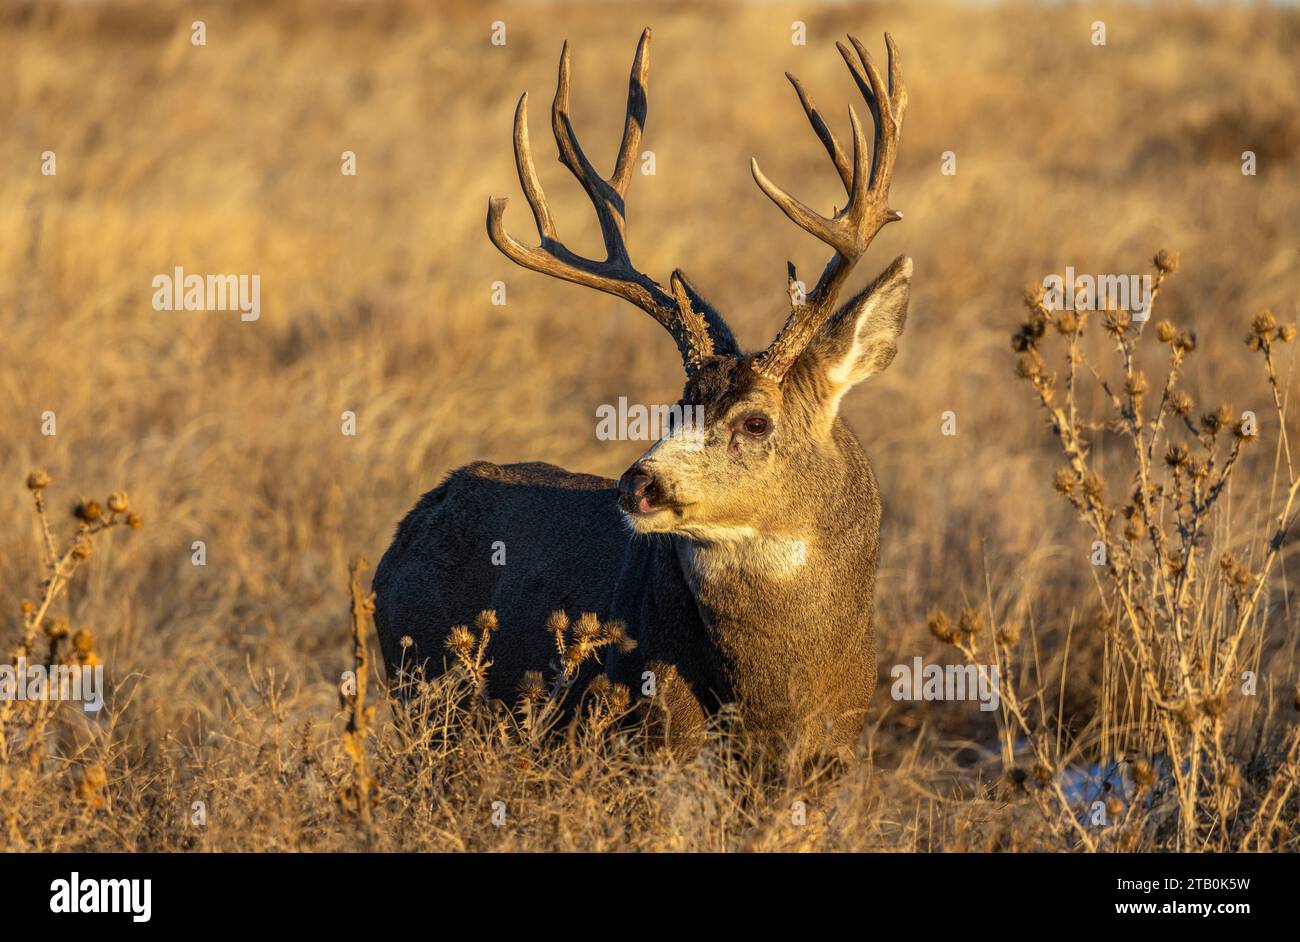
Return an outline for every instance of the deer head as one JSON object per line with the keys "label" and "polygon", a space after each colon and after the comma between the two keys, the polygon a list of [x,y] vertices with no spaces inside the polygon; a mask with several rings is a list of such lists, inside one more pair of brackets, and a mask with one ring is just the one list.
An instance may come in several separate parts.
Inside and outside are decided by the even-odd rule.
{"label": "deer head", "polygon": [[537,225],[541,244],[533,249],[514,240],[504,229],[505,198],[490,199],[487,220],[489,236],[500,251],[520,266],[622,297],[644,310],[669,331],[681,355],[686,375],[681,405],[703,407],[703,425],[674,428],[626,470],[619,483],[620,504],[632,527],[641,532],[672,532],[707,541],[789,532],[798,525],[788,506],[799,498],[815,502],[818,483],[843,471],[844,460],[833,435],[840,399],[851,386],[890,365],[904,324],[912,266],[901,255],[869,287],[837,310],[836,301],[852,269],[882,226],[902,217],[888,206],[888,192],[907,100],[893,40],[886,33],[887,78],[881,75],[864,46],[854,37],[837,45],[867,103],[874,125],[874,146],[869,146],[853,106],[848,106],[853,143],[851,158],[845,153],[798,79],[787,73],[814,130],[831,159],[849,195],[844,207],[827,219],[772,183],[753,161],[751,168],[758,187],[797,225],[834,249],[813,290],[803,293],[793,265],[788,266],[792,310],[774,340],[758,354],[743,354],[722,316],[709,305],[679,269],[671,274],[668,290],[633,267],[626,246],[626,197],[646,119],[649,29],[644,30],[633,61],[623,137],[612,175],[602,179],[584,155],[569,118],[570,63],[567,42],[562,52],[551,119],[561,162],[574,174],[595,206],[607,254],[602,262],[578,256],[561,243],[533,164],[527,129],[527,94],[522,95],[515,112],[514,147],[519,178]]}

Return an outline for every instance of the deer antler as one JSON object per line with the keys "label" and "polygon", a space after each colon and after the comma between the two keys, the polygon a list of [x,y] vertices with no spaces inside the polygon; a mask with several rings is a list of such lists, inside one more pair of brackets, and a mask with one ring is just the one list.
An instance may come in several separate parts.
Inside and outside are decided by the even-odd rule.
{"label": "deer antler", "polygon": [[625,243],[626,227],[625,198],[632,176],[647,113],[648,48],[652,32],[647,28],[641,35],[631,69],[625,127],[613,174],[607,179],[601,178],[581,149],[569,115],[570,64],[567,41],[562,51],[551,119],[561,161],[577,179],[595,206],[607,255],[603,262],[576,255],[561,243],[533,163],[527,127],[527,93],[521,96],[515,113],[514,148],[520,182],[536,222],[541,244],[533,249],[518,242],[505,231],[503,219],[507,198],[490,198],[486,225],[493,244],[515,263],[529,269],[622,297],[644,310],[669,331],[677,345],[689,374],[714,350],[715,344],[730,356],[739,352],[723,319],[691,287],[680,270],[672,272],[672,294],[632,266]]}
{"label": "deer antler", "polygon": [[[888,86],[863,45],[851,35],[852,51],[842,43],[836,43],[868,105],[876,128],[870,168],[867,164],[867,141],[851,103],[848,111],[853,135],[853,155],[851,164],[798,78],[786,72],[815,132],[827,151],[849,195],[846,206],[831,218],[823,217],[772,183],[752,160],[751,169],[758,186],[793,222],[836,250],[813,289],[801,303],[797,303],[773,342],[753,362],[753,368],[760,374],[779,382],[832,312],[837,297],[849,273],[883,225],[903,217],[888,207],[888,195],[907,98],[899,70],[897,48],[888,33],[884,34],[888,53]],[[796,279],[791,265],[791,283]]]}

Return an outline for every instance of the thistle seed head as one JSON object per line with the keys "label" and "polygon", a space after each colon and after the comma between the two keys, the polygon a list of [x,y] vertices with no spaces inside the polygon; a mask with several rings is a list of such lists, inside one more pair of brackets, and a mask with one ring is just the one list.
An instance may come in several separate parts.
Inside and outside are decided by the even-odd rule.
{"label": "thistle seed head", "polygon": [[536,670],[524,671],[518,686],[518,692],[521,699],[527,703],[536,703],[545,698],[546,692],[544,680],[541,672]]}
{"label": "thistle seed head", "polygon": [[1103,496],[1105,487],[1105,480],[1099,474],[1094,471],[1089,471],[1085,477],[1083,484],[1085,494],[1089,497],[1100,502]]}
{"label": "thistle seed head", "polygon": [[946,643],[951,643],[957,639],[958,634],[952,627],[946,614],[940,610],[935,610],[928,616],[928,626],[931,633],[936,639]]}
{"label": "thistle seed head", "polygon": [[1106,331],[1118,339],[1124,338],[1131,327],[1131,319],[1128,311],[1118,310],[1107,311],[1103,319],[1103,326]]}
{"label": "thistle seed head", "polygon": [[589,612],[583,612],[574,626],[574,637],[581,642],[590,642],[596,640],[601,634],[601,628],[599,620],[595,613]]}
{"label": "thistle seed head", "polygon": [[91,523],[99,520],[102,516],[102,508],[96,501],[83,499],[74,506],[73,513],[76,518],[86,523]]}
{"label": "thistle seed head", "polygon": [[1144,789],[1151,788],[1156,782],[1156,771],[1149,761],[1144,758],[1139,758],[1133,763],[1132,772],[1133,780],[1138,787]]}
{"label": "thistle seed head", "polygon": [[474,636],[467,625],[456,625],[450,631],[444,643],[447,649],[458,656],[465,656],[472,653],[476,643]]}
{"label": "thistle seed head", "polygon": [[583,643],[576,643],[568,646],[563,656],[564,668],[566,673],[572,673],[577,671],[585,660],[590,649]]}
{"label": "thistle seed head", "polygon": [[1276,319],[1270,310],[1265,309],[1258,314],[1252,319],[1251,328],[1253,333],[1261,338],[1267,338],[1271,335],[1278,325]]}

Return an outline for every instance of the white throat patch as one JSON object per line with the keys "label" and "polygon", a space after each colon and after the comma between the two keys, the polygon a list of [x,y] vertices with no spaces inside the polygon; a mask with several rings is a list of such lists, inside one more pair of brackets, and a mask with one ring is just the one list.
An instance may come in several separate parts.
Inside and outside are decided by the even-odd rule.
{"label": "white throat patch", "polygon": [[686,543],[686,557],[693,571],[703,579],[712,579],[737,570],[776,579],[789,578],[802,570],[807,562],[808,542],[800,537],[762,535],[748,527],[687,525],[675,531],[695,542]]}

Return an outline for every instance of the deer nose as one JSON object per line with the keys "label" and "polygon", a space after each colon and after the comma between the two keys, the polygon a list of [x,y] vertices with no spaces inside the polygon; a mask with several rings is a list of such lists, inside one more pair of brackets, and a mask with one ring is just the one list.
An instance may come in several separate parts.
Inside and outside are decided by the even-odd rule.
{"label": "deer nose", "polygon": [[627,512],[632,514],[648,512],[653,509],[655,501],[659,494],[659,487],[655,478],[638,462],[628,469],[619,480],[618,486],[620,506]]}

